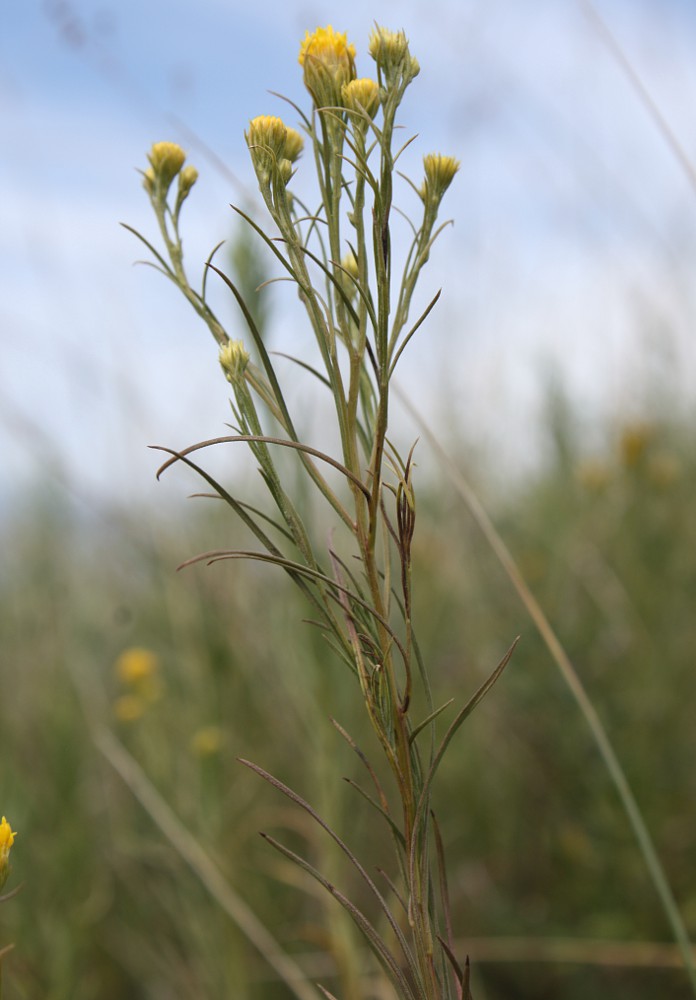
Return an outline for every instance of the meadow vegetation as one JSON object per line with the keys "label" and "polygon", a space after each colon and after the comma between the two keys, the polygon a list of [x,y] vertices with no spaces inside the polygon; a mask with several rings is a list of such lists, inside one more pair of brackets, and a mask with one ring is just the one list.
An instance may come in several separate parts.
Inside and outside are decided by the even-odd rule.
{"label": "meadow vegetation", "polygon": [[[301,618],[306,613],[291,584],[265,567],[196,567],[174,574],[182,555],[205,548],[232,529],[220,510],[191,511],[184,528],[145,511],[99,511],[88,521],[57,493],[37,497],[4,526],[1,614],[3,681],[0,726],[3,736],[2,803],[17,830],[10,887],[21,880],[23,890],[0,908],[1,943],[17,944],[5,960],[5,998],[244,997],[274,1000],[291,995],[167,839],[94,741],[94,721],[114,732],[185,826],[209,853],[234,888],[310,976],[335,985],[336,957],[364,971],[363,945],[350,938],[349,958],[332,906],[270,853],[256,831],[281,831],[318,860],[341,868],[319,833],[240,766],[236,756],[253,758],[328,812],[363,856],[384,863],[369,807],[340,778],[361,772],[327,717],[356,730],[360,700],[344,672]],[[476,998],[687,997],[690,991],[621,809],[580,718],[501,570],[458,498],[435,482],[421,485],[415,601],[439,696],[481,681],[499,635],[514,630],[523,636],[504,680],[473,716],[443,767],[436,803],[450,868],[450,895],[458,942],[472,957]],[[690,820],[694,798],[694,569],[696,464],[687,429],[662,422],[607,428],[605,452],[589,457],[574,440],[555,451],[547,466],[504,499],[487,497],[501,530],[579,669],[617,745],[689,925],[696,921],[696,897]],[[123,677],[123,651],[148,649],[157,683],[146,699]],[[139,711],[123,714],[125,695],[140,699]]]}

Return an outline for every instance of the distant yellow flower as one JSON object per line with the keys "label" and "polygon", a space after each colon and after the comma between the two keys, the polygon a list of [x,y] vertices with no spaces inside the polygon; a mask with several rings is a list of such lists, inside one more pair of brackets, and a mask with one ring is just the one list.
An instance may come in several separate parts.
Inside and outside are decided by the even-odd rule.
{"label": "distant yellow flower", "polygon": [[142,647],[131,647],[122,652],[115,662],[115,670],[118,677],[121,682],[128,685],[136,685],[145,679],[153,676],[159,669],[159,657],[152,651]]}
{"label": "distant yellow flower", "polygon": [[352,80],[343,86],[342,91],[343,103],[348,110],[366,112],[371,119],[379,108],[379,87],[375,80],[366,78]]}
{"label": "distant yellow flower", "polygon": [[134,694],[127,694],[121,696],[115,700],[113,707],[114,715],[118,721],[125,723],[130,723],[135,721],[143,716],[147,708],[145,701],[141,698]]}
{"label": "distant yellow flower", "polygon": [[4,815],[0,824],[0,890],[4,885],[10,872],[9,865],[9,858],[10,850],[14,842],[16,831],[12,831],[11,827]]}
{"label": "distant yellow flower", "polygon": [[347,34],[334,31],[332,25],[323,28],[317,28],[313,33],[307,32],[300,48],[299,62],[303,68],[304,82],[318,107],[341,105],[341,88],[355,77],[355,46],[347,41]]}
{"label": "distant yellow flower", "polygon": [[221,728],[215,725],[209,725],[198,729],[191,739],[190,746],[192,753],[196,756],[202,758],[209,757],[219,753],[222,748],[224,741],[224,734]]}
{"label": "distant yellow flower", "polygon": [[[160,661],[156,653],[143,647],[131,647],[123,652],[116,661],[115,670],[118,678],[122,684],[130,688],[130,694],[124,697],[133,696],[138,703],[138,709],[127,701],[124,707],[117,711],[118,718],[129,722],[133,712],[137,712],[135,718],[142,713],[148,703],[153,703],[161,697],[163,690],[163,682],[159,675]],[[119,713],[125,713],[125,717]]]}

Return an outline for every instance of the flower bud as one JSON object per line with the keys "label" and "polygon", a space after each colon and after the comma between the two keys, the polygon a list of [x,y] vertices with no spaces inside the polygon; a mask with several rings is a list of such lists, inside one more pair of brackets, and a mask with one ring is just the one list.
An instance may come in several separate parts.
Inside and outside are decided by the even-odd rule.
{"label": "flower bud", "polygon": [[293,163],[299,158],[304,148],[304,140],[301,134],[291,127],[286,127],[287,134],[283,154],[286,159]]}
{"label": "flower bud", "polygon": [[288,184],[294,172],[292,164],[290,160],[285,157],[278,162],[278,171],[281,179],[284,185]]}
{"label": "flower bud", "polygon": [[350,111],[366,113],[372,119],[379,108],[379,87],[375,80],[367,78],[353,80],[342,86],[342,96],[345,107]]}
{"label": "flower bud", "polygon": [[219,361],[228,382],[234,385],[243,375],[249,361],[249,355],[244,346],[243,341],[238,341],[228,340],[226,344],[220,349],[219,357]]}
{"label": "flower bud", "polygon": [[318,28],[312,33],[307,32],[300,49],[299,61],[303,68],[304,82],[318,107],[341,106],[341,92],[343,85],[355,78],[355,46],[347,41],[347,34],[335,32],[330,24],[325,28]]}
{"label": "flower bud", "polygon": [[182,148],[175,143],[167,142],[154,143],[148,156],[154,177],[154,187],[157,194],[164,198],[172,182],[183,166],[186,156]]}
{"label": "flower bud", "polygon": [[356,282],[358,281],[360,274],[358,262],[352,250],[342,258],[341,263],[342,270],[338,271],[337,279],[343,291],[351,302],[357,297]]}
{"label": "flower bud", "polygon": [[179,175],[179,196],[182,201],[186,197],[197,180],[199,175],[198,170],[193,166],[189,165],[184,167]]}
{"label": "flower bud", "polygon": [[425,179],[420,191],[421,197],[425,203],[431,203],[438,205],[459,168],[459,161],[453,157],[440,154],[427,154],[424,158]]}

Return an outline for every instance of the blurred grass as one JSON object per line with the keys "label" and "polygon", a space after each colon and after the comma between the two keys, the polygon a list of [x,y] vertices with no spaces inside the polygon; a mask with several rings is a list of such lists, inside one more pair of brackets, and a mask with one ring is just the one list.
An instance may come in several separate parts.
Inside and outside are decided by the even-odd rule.
{"label": "blurred grass", "polygon": [[[196,515],[173,523],[149,510],[105,511],[89,520],[46,492],[32,497],[4,524],[0,573],[1,727],[3,742],[0,806],[19,834],[11,858],[23,891],[0,909],[0,944],[17,944],[5,964],[5,998],[222,997],[280,1000],[291,994],[210,895],[93,742],[94,725],[108,725],[233,889],[300,964],[340,994],[361,982],[357,996],[389,996],[366,986],[360,942],[347,949],[339,915],[265,847],[256,831],[281,829],[344,886],[351,878],[314,829],[234,758],[250,757],[310,799],[376,865],[381,861],[378,833],[365,804],[336,775],[364,777],[328,720],[330,712],[361,742],[360,715],[349,680],[312,627],[299,623],[306,612],[280,575],[249,565],[173,570],[188,555],[235,541],[236,526],[213,504],[198,502]],[[640,942],[669,942],[669,933],[618,801],[579,715],[502,572],[463,506],[448,489],[422,483],[414,553],[418,636],[437,684],[436,703],[469,695],[517,633],[523,637],[504,681],[470,719],[444,766],[436,805],[450,865],[454,926],[474,964],[476,999],[689,996],[686,975]],[[692,841],[696,738],[693,724],[696,569],[696,463],[688,428],[657,418],[606,429],[604,450],[588,455],[569,414],[557,413],[551,428],[552,448],[545,466],[508,495],[487,498],[497,523],[575,664],[615,742],[692,933],[696,928],[696,885]],[[136,645],[156,653],[160,692],[129,722],[113,712],[127,688],[114,671],[120,653]],[[331,978],[339,948],[347,950],[341,984]],[[634,968],[620,946],[634,942]]]}

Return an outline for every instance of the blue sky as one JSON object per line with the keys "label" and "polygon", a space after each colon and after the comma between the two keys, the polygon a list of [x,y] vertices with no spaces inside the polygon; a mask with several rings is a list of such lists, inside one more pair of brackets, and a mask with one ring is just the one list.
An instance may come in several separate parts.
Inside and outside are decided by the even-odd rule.
{"label": "blue sky", "polygon": [[[403,166],[418,179],[422,154],[434,150],[455,154],[463,166],[443,208],[455,221],[433,256],[423,295],[445,288],[436,316],[404,362],[403,379],[433,415],[504,456],[533,451],[541,404],[539,387],[551,368],[558,368],[583,412],[630,413],[643,407],[654,373],[672,381],[674,394],[694,392],[694,249],[696,194],[579,0],[441,0],[341,5],[308,2],[249,5],[225,0],[171,1],[29,0],[5,5],[0,46],[0,260],[4,291],[0,304],[0,502],[47,468],[80,494],[159,498],[150,443],[183,444],[218,434],[229,412],[212,342],[171,288],[149,270],[131,265],[142,254],[119,220],[155,234],[137,172],[152,141],[166,138],[182,142],[202,176],[185,210],[185,244],[191,271],[232,228],[230,204],[256,195],[241,132],[256,113],[286,113],[269,89],[305,102],[296,53],[304,31],[331,22],[356,42],[360,75],[371,72],[365,46],[373,21],[405,28],[422,68],[402,112],[406,134],[420,134]],[[696,158],[696,6],[683,0],[598,0],[596,5],[689,156]],[[275,346],[311,348],[278,301]],[[220,305],[236,333],[231,307]]]}

